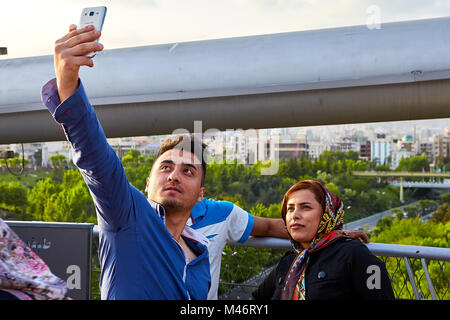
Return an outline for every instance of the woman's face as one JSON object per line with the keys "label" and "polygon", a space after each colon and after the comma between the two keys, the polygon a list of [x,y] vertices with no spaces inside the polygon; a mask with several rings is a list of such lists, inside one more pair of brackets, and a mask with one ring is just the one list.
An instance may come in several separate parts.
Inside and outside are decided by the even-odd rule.
{"label": "woman's face", "polygon": [[308,248],[316,233],[323,213],[323,209],[320,203],[317,201],[313,192],[306,189],[293,192],[289,197],[287,202],[286,221],[286,226],[289,233],[293,239],[301,244],[303,248]]}

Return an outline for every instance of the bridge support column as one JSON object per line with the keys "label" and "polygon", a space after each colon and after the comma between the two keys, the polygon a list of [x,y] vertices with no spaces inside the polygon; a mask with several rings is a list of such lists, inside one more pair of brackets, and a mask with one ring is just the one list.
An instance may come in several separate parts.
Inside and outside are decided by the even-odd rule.
{"label": "bridge support column", "polygon": [[403,184],[404,180],[403,182],[403,177],[400,177],[400,200],[403,204],[404,200],[404,195]]}

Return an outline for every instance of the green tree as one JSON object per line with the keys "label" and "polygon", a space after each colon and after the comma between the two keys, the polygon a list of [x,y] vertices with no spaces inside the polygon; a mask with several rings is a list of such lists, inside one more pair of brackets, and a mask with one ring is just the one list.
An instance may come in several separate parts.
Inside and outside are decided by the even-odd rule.
{"label": "green tree", "polygon": [[26,211],[30,218],[37,220],[46,221],[52,221],[53,213],[50,211],[52,207],[52,203],[55,199],[61,190],[61,186],[54,181],[54,180],[50,178],[46,178],[45,180],[38,181],[29,194],[28,199],[29,205],[26,210]]}
{"label": "green tree", "polygon": [[148,176],[149,178],[150,171],[154,161],[154,157],[146,157],[142,156],[138,150],[132,149],[122,158],[122,162],[124,169],[125,173],[129,182],[139,190],[142,192],[145,192],[147,181]]}
{"label": "green tree", "polygon": [[92,199],[85,185],[83,184],[78,184],[69,189],[64,188],[54,197],[54,201],[50,204],[47,210],[51,215],[51,220],[61,222],[88,222],[95,223],[97,222],[95,214],[95,210]]}
{"label": "green tree", "polygon": [[337,195],[337,196],[341,196],[341,193],[338,186],[332,182],[328,182],[330,183],[326,183],[325,186],[330,192]]}
{"label": "green tree", "polygon": [[440,223],[444,224],[450,221],[450,206],[448,202],[441,204],[433,214],[431,220],[432,221],[436,223]]}
{"label": "green tree", "polygon": [[408,217],[409,218],[413,218],[417,216],[419,212],[419,210],[418,206],[412,205],[408,206],[406,206],[404,207],[404,211],[405,211]]}
{"label": "green tree", "polygon": [[350,188],[344,188],[344,193],[342,199],[347,206],[352,204],[355,200],[357,195],[357,191]]}
{"label": "green tree", "polygon": [[390,228],[394,220],[394,218],[392,215],[388,214],[387,214],[377,221],[376,227],[374,231],[374,235],[375,235],[381,232],[386,229]]}
{"label": "green tree", "polygon": [[354,179],[351,183],[351,184],[350,188],[354,190],[359,193],[359,192],[366,191],[369,189],[369,186],[367,182],[361,179]]}
{"label": "green tree", "polygon": [[22,166],[26,166],[29,164],[29,160],[28,159],[24,159],[17,157],[6,159],[7,163],[5,163],[5,159],[1,158],[0,159],[0,167],[5,167],[10,168],[8,169],[14,173],[18,173],[17,172],[22,169]]}
{"label": "green tree", "polygon": [[51,174],[53,179],[60,183],[62,181],[67,164],[67,160],[65,156],[63,155],[53,155],[49,157],[49,159],[53,168],[53,170]]}
{"label": "green tree", "polygon": [[28,193],[28,189],[19,182],[15,181],[16,182],[0,182],[0,207],[4,212],[3,218],[11,219],[12,218],[20,220],[24,218],[24,214],[29,201],[27,199]]}
{"label": "green tree", "polygon": [[399,171],[420,172],[424,169],[427,171],[429,170],[429,164],[427,158],[424,156],[416,156],[418,157],[403,158],[401,159],[399,164],[397,168],[394,170]]}
{"label": "green tree", "polygon": [[447,202],[450,203],[450,193],[448,193],[442,192],[440,201],[438,202],[442,204]]}
{"label": "green tree", "polygon": [[37,182],[35,187],[31,191],[28,198],[29,205],[26,210],[28,215],[35,220],[62,222],[89,222],[96,223],[95,208],[92,199],[81,175],[78,170],[71,169],[66,171],[62,178],[62,183],[59,184],[50,178]]}
{"label": "green tree", "polygon": [[401,209],[397,208],[393,208],[395,209],[391,209],[392,215],[399,220],[403,219],[404,217],[404,213]]}
{"label": "green tree", "polygon": [[[59,194],[55,201],[57,205],[58,211],[56,221],[80,222],[97,223],[95,208],[92,198],[80,172],[75,169],[70,169],[65,172],[62,185],[63,191],[59,193]],[[58,201],[61,201],[61,205],[58,205]],[[65,205],[67,209],[63,209]]]}
{"label": "green tree", "polygon": [[[450,231],[450,222],[442,223],[437,223],[431,220],[424,223],[418,218],[400,219],[394,219],[391,224],[372,236],[371,241],[378,243],[400,244],[449,248],[450,246],[448,235]],[[409,282],[405,282],[405,276],[407,272],[405,264],[398,262],[398,258],[394,257],[383,258],[386,264],[386,267],[391,278],[393,288],[397,298],[410,299],[414,298],[411,294],[413,291]],[[427,265],[434,287],[436,293],[441,299],[446,300],[450,299],[450,293],[448,289],[448,280],[450,277],[450,264],[442,261],[427,261]],[[426,277],[423,276],[423,269],[419,259],[415,259],[411,261],[412,272],[414,273],[417,284],[426,297],[430,297],[428,286],[426,282]]]}
{"label": "green tree", "polygon": [[422,200],[419,200],[418,206],[418,210],[420,215],[424,215],[430,212],[435,203],[434,201],[426,199]]}
{"label": "green tree", "polygon": [[123,157],[122,160],[122,164],[127,167],[136,167],[144,163],[145,163],[145,158],[141,155],[139,151],[134,149],[130,149]]}

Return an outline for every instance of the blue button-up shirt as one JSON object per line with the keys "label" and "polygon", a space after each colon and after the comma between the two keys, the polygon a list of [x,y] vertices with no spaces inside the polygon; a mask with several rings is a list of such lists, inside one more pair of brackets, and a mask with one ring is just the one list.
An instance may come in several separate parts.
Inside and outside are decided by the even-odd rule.
{"label": "blue button-up shirt", "polygon": [[150,200],[128,182],[121,162],[107,142],[104,132],[86,95],[81,80],[76,92],[61,104],[59,98],[55,78],[46,84],[42,90],[42,100],[57,122],[61,124],[68,140],[73,147],[73,162],[79,169],[91,193],[96,209],[99,228],[99,255],[101,266],[101,299],[206,299],[210,283],[210,268],[206,244],[208,240],[199,233],[187,226],[181,235],[198,257],[189,263],[182,249],[167,230],[164,219],[164,207]]}

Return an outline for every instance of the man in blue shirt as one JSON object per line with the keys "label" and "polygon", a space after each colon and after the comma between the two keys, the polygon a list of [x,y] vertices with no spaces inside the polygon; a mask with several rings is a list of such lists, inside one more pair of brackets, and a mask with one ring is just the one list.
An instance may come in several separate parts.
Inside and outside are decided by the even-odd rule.
{"label": "man in blue shirt", "polygon": [[[167,142],[161,149],[150,173],[148,199],[128,182],[120,160],[108,143],[78,76],[79,68],[83,65],[93,66],[92,60],[84,55],[94,51],[101,51],[103,46],[95,41],[101,34],[91,26],[77,30],[73,24],[67,35],[56,41],[54,58],[56,79],[50,80],[42,89],[42,99],[56,121],[60,123],[73,149],[73,161],[80,171],[91,193],[96,209],[100,234],[99,254],[101,263],[101,299],[206,299],[211,282],[206,236],[185,225],[195,204],[203,199],[204,190],[203,183],[206,167],[205,160],[190,151],[204,148],[201,142],[185,138]],[[191,149],[186,148],[186,140],[192,140],[187,144]]]}

